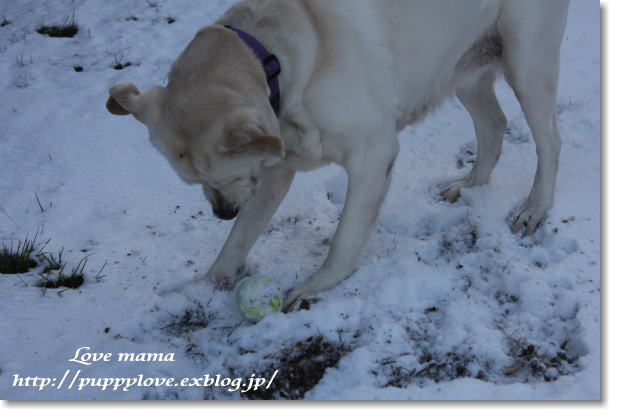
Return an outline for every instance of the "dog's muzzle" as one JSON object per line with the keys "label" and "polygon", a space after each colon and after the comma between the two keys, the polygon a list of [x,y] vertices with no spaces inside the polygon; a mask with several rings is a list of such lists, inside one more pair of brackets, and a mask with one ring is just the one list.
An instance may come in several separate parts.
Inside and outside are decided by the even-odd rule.
{"label": "dog's muzzle", "polygon": [[218,218],[222,220],[231,220],[235,218],[238,214],[240,209],[237,205],[230,202],[226,200],[221,193],[217,190],[213,190],[213,195],[212,208],[214,215]]}
{"label": "dog's muzzle", "polygon": [[236,218],[239,212],[239,207],[217,206],[212,206],[213,212],[216,217],[222,220],[232,220]]}

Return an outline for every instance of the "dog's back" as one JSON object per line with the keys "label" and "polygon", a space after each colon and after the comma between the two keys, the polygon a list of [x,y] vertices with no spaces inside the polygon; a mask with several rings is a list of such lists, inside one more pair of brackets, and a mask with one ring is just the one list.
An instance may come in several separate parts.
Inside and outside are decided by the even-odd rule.
{"label": "dog's back", "polygon": [[[334,85],[347,84],[352,92],[361,90],[356,85],[365,84],[364,90],[378,90],[373,98],[397,98],[392,102],[381,105],[394,110],[399,114],[399,129],[421,118],[460,86],[475,83],[485,70],[500,70],[503,43],[500,25],[503,20],[516,25],[524,15],[530,21],[555,15],[561,20],[569,0],[534,1],[492,0],[445,0],[439,1],[417,0],[341,0],[337,1],[307,0],[292,2],[285,0],[246,0],[236,5],[219,21],[247,28],[267,41],[277,33],[296,34],[296,38],[306,38],[301,48],[318,61],[313,64],[313,77],[326,91],[332,91]],[[362,75],[366,77],[343,79],[341,74]],[[374,80],[370,86],[367,80]],[[385,95],[386,88],[391,95]]]}

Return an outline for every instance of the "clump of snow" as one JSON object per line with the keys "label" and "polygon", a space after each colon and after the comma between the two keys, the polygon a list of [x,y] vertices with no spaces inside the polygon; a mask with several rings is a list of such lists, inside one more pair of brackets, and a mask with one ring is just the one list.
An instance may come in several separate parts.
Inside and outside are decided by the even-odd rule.
{"label": "clump of snow", "polygon": [[[490,185],[463,191],[461,202],[451,205],[437,201],[438,186],[466,174],[476,153],[472,122],[460,103],[451,100],[422,124],[406,129],[401,136],[401,149],[392,184],[373,237],[354,275],[334,289],[306,302],[305,310],[289,314],[272,314],[255,325],[243,322],[230,293],[192,282],[208,271],[232,225],[213,218],[200,190],[183,184],[148,142],[145,128],[130,118],[113,117],[104,109],[109,86],[130,81],[144,89],[164,82],[169,67],[199,28],[216,20],[234,1],[228,0],[198,2],[161,0],[142,2],[82,0],[22,1],[4,4],[5,23],[0,28],[0,79],[5,98],[0,104],[0,241],[16,241],[39,230],[41,238],[50,238],[49,249],[63,249],[70,267],[89,254],[84,283],[78,290],[43,290],[37,287],[38,269],[19,275],[0,275],[0,397],[8,399],[241,399],[243,394],[215,388],[179,387],[130,388],[127,392],[92,389],[39,389],[12,386],[13,375],[61,377],[66,370],[79,368],[92,377],[239,375],[282,369],[280,387],[261,397],[327,399],[600,399],[600,160],[599,6],[596,2],[572,1],[563,54],[558,116],[564,143],[555,205],[539,232],[526,240],[510,234],[505,218],[529,192],[535,169],[535,148],[518,104],[505,82],[498,82],[498,94],[510,122],[503,155]],[[297,178],[291,192],[250,255],[248,271],[277,279],[285,290],[305,280],[326,257],[346,194],[346,179],[341,169],[330,167]],[[175,352],[175,363],[101,363],[79,367],[67,360],[83,345],[97,352]],[[35,32],[40,22],[63,22],[74,13],[79,30],[73,38],[52,38]],[[290,380],[315,365],[320,373],[305,381]],[[107,261],[103,280],[95,281],[98,270]],[[321,361],[317,349],[325,350],[327,359]]]}

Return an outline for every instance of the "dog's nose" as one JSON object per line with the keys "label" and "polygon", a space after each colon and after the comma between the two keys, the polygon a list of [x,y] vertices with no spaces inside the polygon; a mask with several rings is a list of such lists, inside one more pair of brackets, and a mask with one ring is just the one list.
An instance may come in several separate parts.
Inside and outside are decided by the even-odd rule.
{"label": "dog's nose", "polygon": [[225,206],[223,207],[219,207],[213,206],[213,212],[216,217],[222,220],[232,220],[236,218],[239,212],[239,208],[235,207],[229,207]]}

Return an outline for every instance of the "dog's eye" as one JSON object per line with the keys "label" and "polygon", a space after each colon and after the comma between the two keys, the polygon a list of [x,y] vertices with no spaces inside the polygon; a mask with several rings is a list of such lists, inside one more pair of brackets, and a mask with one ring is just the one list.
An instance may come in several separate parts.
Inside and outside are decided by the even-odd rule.
{"label": "dog's eye", "polygon": [[179,153],[178,156],[181,160],[182,159],[186,156],[182,153]]}

